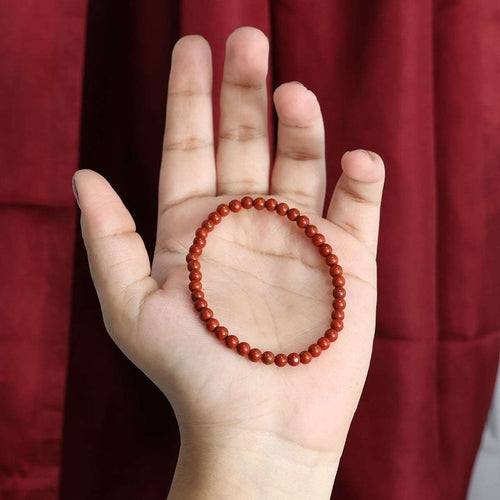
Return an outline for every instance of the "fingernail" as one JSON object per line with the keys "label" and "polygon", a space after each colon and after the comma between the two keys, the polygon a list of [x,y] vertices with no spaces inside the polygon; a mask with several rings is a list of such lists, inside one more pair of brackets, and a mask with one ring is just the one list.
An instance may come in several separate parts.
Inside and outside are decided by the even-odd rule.
{"label": "fingernail", "polygon": [[352,152],[359,152],[366,155],[367,156],[372,160],[375,160],[376,158],[375,154],[373,152],[363,149],[357,149]]}
{"label": "fingernail", "polygon": [[79,207],[80,208],[81,208],[80,206],[78,193],[76,185],[75,179],[73,176],[72,181],[72,187],[75,198],[77,203]]}

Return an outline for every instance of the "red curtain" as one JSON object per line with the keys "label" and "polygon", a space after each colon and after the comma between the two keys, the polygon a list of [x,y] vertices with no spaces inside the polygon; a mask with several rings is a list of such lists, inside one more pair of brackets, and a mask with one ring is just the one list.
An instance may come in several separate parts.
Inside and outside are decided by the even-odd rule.
{"label": "red curtain", "polygon": [[339,158],[346,149],[365,147],[381,153],[388,169],[379,252],[379,311],[373,359],[365,389],[350,432],[334,490],[335,499],[428,500],[464,498],[491,397],[500,348],[500,265],[500,106],[497,95],[500,84],[499,4],[494,0],[269,1],[83,0],[0,3],[0,169],[0,215],[2,222],[0,305],[0,497],[5,499],[164,498],[176,463],[178,440],[176,421],[165,397],[114,347],[104,330],[79,235],[74,249],[76,212],[69,187],[71,174],[78,166],[99,170],[113,183],[136,218],[139,230],[152,250],[156,215],[156,185],[160,160],[170,50],[180,35],[202,33],[212,43],[218,85],[225,37],[238,25],[255,25],[269,35],[272,49],[270,85],[298,79],[318,94],[326,122],[330,193],[339,172]]}

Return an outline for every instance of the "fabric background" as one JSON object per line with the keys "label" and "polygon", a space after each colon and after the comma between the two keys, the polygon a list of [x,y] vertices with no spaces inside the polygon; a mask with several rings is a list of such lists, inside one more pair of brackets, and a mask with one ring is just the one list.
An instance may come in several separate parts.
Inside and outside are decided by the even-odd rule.
{"label": "fabric background", "polygon": [[213,45],[216,88],[220,82],[225,37],[240,24],[262,28],[272,41],[270,87],[288,80],[300,80],[317,94],[326,117],[329,194],[340,173],[339,160],[345,150],[362,147],[376,151],[385,159],[387,171],[379,254],[379,309],[373,359],[367,383],[350,432],[334,490],[335,499],[464,499],[492,396],[500,342],[500,266],[500,107],[499,4],[494,0],[353,1],[187,0],[51,0],[44,2],[0,2],[0,217],[2,221],[0,303],[0,498],[12,499],[165,498],[174,470],[179,442],[175,419],[166,399],[117,349],[104,331],[76,223],[77,213],[70,189],[70,177],[77,167],[92,168],[107,176],[132,212],[149,249],[153,248],[156,217],[156,186],[160,161],[170,51],[179,36],[198,32]]}

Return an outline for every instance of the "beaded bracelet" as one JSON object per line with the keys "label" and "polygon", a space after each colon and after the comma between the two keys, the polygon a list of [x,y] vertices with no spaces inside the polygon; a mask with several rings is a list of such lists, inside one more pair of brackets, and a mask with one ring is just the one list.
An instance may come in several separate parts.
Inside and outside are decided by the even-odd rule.
{"label": "beaded bracelet", "polygon": [[[209,331],[214,333],[215,337],[237,353],[253,362],[261,361],[268,366],[274,364],[280,368],[286,365],[295,366],[310,363],[312,359],[318,357],[322,351],[328,349],[331,343],[337,340],[338,334],[343,328],[344,311],[346,304],[345,280],[342,267],[338,263],[338,258],[333,252],[332,248],[326,241],[324,235],[318,232],[318,228],[311,224],[308,217],[300,214],[298,209],[289,207],[286,203],[280,203],[273,198],[266,199],[259,197],[255,199],[245,195],[241,200],[233,200],[226,204],[220,204],[215,211],[211,212],[196,231],[192,244],[186,257],[187,267],[189,274],[189,288],[194,307]],[[247,342],[240,342],[237,336],[230,334],[227,328],[221,325],[214,315],[213,311],[208,307],[202,287],[202,280],[200,257],[206,244],[209,233],[229,214],[239,212],[243,209],[267,210],[286,217],[304,231],[306,237],[310,238],[313,245],[318,248],[320,255],[324,257],[332,280],[333,288],[333,300],[330,326],[318,340],[299,354],[294,352],[287,355],[281,353],[276,355],[270,351],[263,352],[257,348],[251,348]]]}

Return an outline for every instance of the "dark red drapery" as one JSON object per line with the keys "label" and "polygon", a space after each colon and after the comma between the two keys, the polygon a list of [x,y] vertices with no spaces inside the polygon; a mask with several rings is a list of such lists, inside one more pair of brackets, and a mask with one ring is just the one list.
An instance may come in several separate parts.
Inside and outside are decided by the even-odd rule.
{"label": "dark red drapery", "polygon": [[178,36],[199,32],[213,44],[217,87],[225,38],[237,25],[255,25],[270,35],[272,50],[271,86],[297,79],[317,93],[326,119],[330,191],[339,173],[339,159],[343,151],[361,146],[381,153],[388,168],[379,254],[380,300],[374,355],[367,384],[347,442],[334,491],[337,499],[463,499],[492,393],[500,340],[500,266],[500,105],[496,94],[500,85],[499,30],[500,6],[493,0],[270,1],[78,0],[51,2],[5,2],[0,5],[0,169],[0,215],[2,222],[0,305],[0,498],[68,498],[164,498],[175,466],[178,442],[175,420],[167,402],[153,385],[118,352],[103,330],[80,239],[74,243],[76,213],[69,186],[71,173],[79,166],[98,170],[111,180],[136,218],[139,229],[152,249],[156,211],[156,185],[160,159],[169,53]]}

